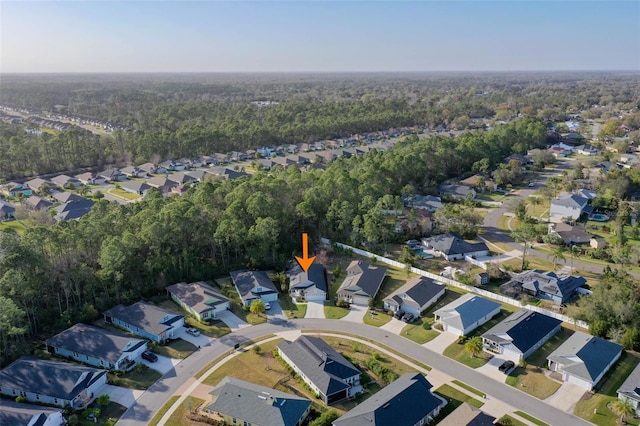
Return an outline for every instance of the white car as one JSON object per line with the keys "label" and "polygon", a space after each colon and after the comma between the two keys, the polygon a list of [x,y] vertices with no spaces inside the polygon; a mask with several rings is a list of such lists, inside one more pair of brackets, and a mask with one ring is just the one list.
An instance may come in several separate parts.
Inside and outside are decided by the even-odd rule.
{"label": "white car", "polygon": [[270,303],[268,302],[264,302],[264,304],[265,310],[269,310],[271,307]]}
{"label": "white car", "polygon": [[193,336],[200,336],[200,332],[197,328],[193,327],[186,328],[186,330],[187,333],[192,335]]}

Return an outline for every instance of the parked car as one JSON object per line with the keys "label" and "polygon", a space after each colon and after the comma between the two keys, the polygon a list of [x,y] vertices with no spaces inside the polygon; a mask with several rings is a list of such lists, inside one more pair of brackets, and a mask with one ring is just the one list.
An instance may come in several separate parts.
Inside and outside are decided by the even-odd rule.
{"label": "parked car", "polygon": [[200,332],[197,328],[193,327],[188,327],[187,329],[186,327],[186,332],[191,335],[194,336],[200,336]]}
{"label": "parked car", "polygon": [[502,373],[508,374],[508,373],[511,369],[515,367],[515,363],[513,361],[507,360],[509,361],[505,361],[502,365],[499,366],[499,371],[504,372]]}
{"label": "parked car", "polygon": [[535,183],[532,182],[528,184],[528,187],[533,188],[531,187],[535,187]]}
{"label": "parked car", "polygon": [[415,318],[414,314],[410,313],[408,313],[403,316],[402,320],[408,323],[413,322]]}
{"label": "parked car", "polygon": [[264,302],[264,304],[265,310],[269,310],[271,307],[270,303],[268,302]]}
{"label": "parked car", "polygon": [[398,319],[402,319],[405,314],[405,312],[401,310],[399,310],[394,313],[394,317]]}
{"label": "parked car", "polygon": [[158,356],[152,352],[148,351],[146,351],[142,353],[142,358],[150,362],[155,362],[158,360]]}

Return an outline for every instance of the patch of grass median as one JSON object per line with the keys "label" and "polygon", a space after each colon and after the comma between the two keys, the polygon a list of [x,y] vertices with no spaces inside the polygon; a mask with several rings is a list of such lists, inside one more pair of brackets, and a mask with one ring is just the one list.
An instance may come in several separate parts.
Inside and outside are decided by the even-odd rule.
{"label": "patch of grass median", "polygon": [[139,362],[133,370],[125,373],[115,373],[109,372],[107,375],[109,383],[118,386],[127,387],[125,388],[140,390],[146,390],[158,380],[162,377],[162,374],[155,370]]}
{"label": "patch of grass median", "polygon": [[435,393],[443,397],[448,401],[456,408],[465,402],[469,404],[474,407],[478,408],[482,407],[484,403],[474,398],[469,396],[458,390],[446,384],[435,390]]}
{"label": "patch of grass median", "polygon": [[487,363],[490,358],[491,360],[491,355],[484,352],[475,357],[471,357],[471,355],[466,351],[464,347],[464,343],[455,342],[449,346],[444,350],[443,355],[453,359],[471,368],[478,368],[482,366]]}
{"label": "patch of grass median", "polygon": [[191,343],[181,339],[170,340],[166,345],[158,345],[150,349],[157,354],[177,359],[183,359],[187,357],[197,350],[196,346]]}
{"label": "patch of grass median", "polygon": [[539,399],[544,399],[552,395],[560,388],[561,384],[553,380],[546,377],[540,367],[528,365],[526,368],[518,367],[507,377],[506,383],[523,391]]}
{"label": "patch of grass median", "polygon": [[457,380],[453,380],[452,382],[458,386],[463,388],[481,397],[485,397],[485,393],[478,390],[464,383]]}
{"label": "patch of grass median", "polygon": [[500,418],[496,424],[499,425],[520,426],[528,426],[527,424],[507,414],[505,414]]}
{"label": "patch of grass median", "polygon": [[379,327],[387,323],[391,320],[391,316],[383,312],[379,311],[373,311],[369,310],[365,315],[363,319],[364,324],[370,325],[375,327]]}
{"label": "patch of grass median", "polygon": [[304,318],[306,314],[307,308],[307,303],[301,304],[297,304],[292,301],[290,297],[284,295],[280,300],[280,304],[284,313],[289,318]]}
{"label": "patch of grass median", "polygon": [[332,305],[325,305],[324,308],[325,313],[325,317],[328,319],[338,319],[342,318],[348,314],[350,310],[347,308],[339,307]]}
{"label": "patch of grass median", "polygon": [[169,418],[167,422],[168,425],[185,426],[195,426],[203,424],[189,418],[189,414],[197,411],[197,409],[205,403],[205,400],[198,398],[189,396],[181,403]]}
{"label": "patch of grass median", "polygon": [[412,324],[406,325],[401,331],[400,335],[409,339],[419,344],[423,344],[432,340],[437,337],[440,333],[430,328],[433,323],[433,319],[430,315],[429,317],[421,317]]}
{"label": "patch of grass median", "polygon": [[548,424],[524,412],[520,411],[515,411],[515,414],[537,425],[542,426],[549,426]]}

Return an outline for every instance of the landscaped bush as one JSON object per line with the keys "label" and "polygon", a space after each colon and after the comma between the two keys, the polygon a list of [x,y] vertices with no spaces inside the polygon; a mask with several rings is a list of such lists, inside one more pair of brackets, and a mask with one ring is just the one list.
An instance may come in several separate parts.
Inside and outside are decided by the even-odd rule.
{"label": "landscaped bush", "polygon": [[336,300],[335,305],[338,307],[350,308],[350,303],[344,299],[339,298],[339,299]]}
{"label": "landscaped bush", "polygon": [[364,362],[365,366],[384,382],[386,385],[394,381],[399,377],[398,374],[384,366],[378,361],[372,357],[370,357]]}

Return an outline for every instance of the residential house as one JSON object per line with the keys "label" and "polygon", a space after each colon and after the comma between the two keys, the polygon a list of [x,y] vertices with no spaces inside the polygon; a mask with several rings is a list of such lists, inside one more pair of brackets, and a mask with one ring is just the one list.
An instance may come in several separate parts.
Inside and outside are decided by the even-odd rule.
{"label": "residential house", "polygon": [[97,174],[89,172],[79,174],[74,177],[81,183],[87,185],[101,185],[105,183],[107,181],[102,177],[97,175]]}
{"label": "residential house", "polygon": [[135,166],[128,166],[126,167],[125,167],[120,170],[122,174],[123,174],[129,178],[144,178],[148,177],[149,173],[147,171]]}
{"label": "residential house", "polygon": [[274,302],[278,301],[278,290],[265,271],[236,270],[231,272],[231,278],[244,306],[249,307],[253,301],[259,299],[265,302]]}
{"label": "residential house", "polygon": [[443,330],[459,336],[464,336],[468,334],[491,319],[500,312],[501,306],[499,303],[469,293],[464,295],[434,312],[435,323],[441,324]]}
{"label": "residential house", "polygon": [[159,176],[155,176],[145,181],[150,187],[158,189],[162,194],[167,194],[171,192],[178,184],[170,180],[165,177]]}
{"label": "residential house", "polygon": [[599,154],[601,150],[598,148],[592,145],[588,144],[583,144],[585,145],[580,145],[574,148],[574,151],[581,155],[591,156],[595,156]]}
{"label": "residential house", "polygon": [[384,299],[384,309],[392,312],[402,311],[413,314],[416,316],[420,316],[422,312],[432,305],[445,294],[445,286],[425,277],[415,277],[410,279],[403,285]]}
{"label": "residential house", "polygon": [[607,372],[621,356],[623,349],[621,345],[578,331],[570,337],[547,358],[549,369],[562,374],[563,381],[575,384],[586,390],[592,390]]}
{"label": "residential house", "polygon": [[51,184],[47,181],[43,179],[39,178],[35,178],[33,179],[28,181],[24,184],[28,187],[34,192],[40,192],[40,190],[44,187],[42,186],[47,186]]}
{"label": "residential house", "polygon": [[52,183],[61,188],[66,188],[70,186],[76,188],[83,184],[76,178],[68,176],[63,174],[64,175],[59,175],[51,179]]}
{"label": "residential house", "polygon": [[515,312],[482,335],[484,350],[497,354],[504,358],[517,362],[525,359],[544,344],[560,330],[562,321],[540,313],[528,310],[523,308]]}
{"label": "residential house", "polygon": [[74,409],[83,409],[96,398],[107,381],[107,371],[56,361],[43,359],[27,356],[23,356],[2,370],[0,370],[0,394],[13,399],[20,396],[30,402],[53,405],[59,407],[69,406]]}
{"label": "residential house", "polygon": [[564,158],[568,156],[570,152],[571,151],[558,147],[552,147],[547,150],[547,151],[552,154],[555,158]]}
{"label": "residential house", "polygon": [[137,168],[147,173],[147,175],[158,174],[167,174],[168,170],[164,167],[155,164],[150,162],[137,166]]}
{"label": "residential house", "polygon": [[475,189],[478,191],[483,192],[487,190],[492,191],[496,191],[498,185],[491,179],[479,174],[476,174],[458,182],[462,185],[470,187]]}
{"label": "residential house", "polygon": [[368,306],[369,298],[375,298],[381,286],[387,272],[386,268],[379,266],[373,266],[366,262],[361,260],[353,260],[346,269],[347,275],[337,291],[337,297],[345,300],[351,303],[362,306]]}
{"label": "residential house", "polygon": [[265,158],[269,158],[276,155],[276,149],[272,147],[261,147],[256,150],[260,155],[261,157]]}
{"label": "residential house", "polygon": [[147,184],[146,182],[142,181],[127,181],[120,184],[120,185],[123,190],[137,195],[144,196],[152,187]]}
{"label": "residential house", "polygon": [[270,170],[278,163],[276,163],[270,159],[258,159],[257,161],[256,159],[256,164],[262,168],[264,170]]}
{"label": "residential house", "polygon": [[173,338],[177,338],[184,325],[184,317],[166,310],[147,302],[138,302],[129,306],[119,305],[105,312],[104,315],[106,322],[123,328],[133,333],[158,343],[164,342]]}
{"label": "residential house", "polygon": [[273,157],[272,160],[276,164],[281,166],[286,169],[290,166],[294,166],[298,164],[297,161],[296,161],[288,156],[286,157]]}
{"label": "residential house", "polygon": [[496,418],[488,415],[478,408],[472,406],[465,402],[463,403],[446,417],[437,424],[440,426],[492,426],[496,423]]}
{"label": "residential house", "polygon": [[299,298],[303,298],[309,301],[319,301],[323,302],[328,299],[329,293],[327,273],[325,267],[318,263],[312,263],[307,271],[303,271],[296,261],[287,273],[289,280],[289,294],[294,299]]}
{"label": "residential house", "polygon": [[23,201],[23,205],[28,209],[33,210],[46,210],[50,208],[53,204],[53,203],[38,196],[32,195]]}
{"label": "residential house", "polygon": [[548,229],[549,235],[554,235],[562,239],[566,245],[587,244],[592,239],[592,235],[587,232],[582,226],[572,225],[563,222],[555,224],[550,222]]}
{"label": "residential house", "polygon": [[360,382],[361,372],[321,338],[302,335],[292,342],[285,340],[279,343],[277,347],[278,354],[320,398],[325,404],[330,405],[347,398],[351,398],[363,390]]}
{"label": "residential house", "polygon": [[429,249],[433,250],[434,255],[442,257],[449,261],[464,259],[467,256],[473,258],[488,256],[489,252],[487,245],[483,242],[471,243],[464,240],[457,234],[453,233],[448,233],[422,239],[423,244]]}
{"label": "residential house", "polygon": [[6,195],[10,197],[16,197],[22,194],[22,196],[27,197],[32,195],[32,189],[25,184],[21,184],[13,182],[8,182],[2,186],[2,192]]}
{"label": "residential house", "polygon": [[213,401],[206,406],[205,410],[215,420],[219,420],[229,425],[292,426],[302,426],[310,411],[312,403],[307,399],[227,376],[216,385],[210,393],[213,397]]}
{"label": "residential house", "polygon": [[509,163],[510,161],[515,160],[519,162],[522,166],[530,165],[534,163],[533,162],[532,159],[528,156],[523,155],[519,154],[514,154],[505,158],[505,163]]}
{"label": "residential house", "polygon": [[0,199],[0,221],[9,220],[14,218],[15,211],[15,207],[11,204],[7,202]]}
{"label": "residential house", "polygon": [[425,210],[433,213],[437,210],[443,207],[443,205],[440,197],[429,195],[425,195],[411,194],[404,197],[404,205],[409,208],[420,210]]}
{"label": "residential house", "polygon": [[98,176],[102,178],[107,182],[122,182],[128,180],[127,177],[116,168],[110,168],[105,170],[98,173]]}
{"label": "residential house", "polygon": [[593,191],[584,188],[579,190],[575,191],[575,194],[587,199],[588,200],[592,200],[596,198],[597,197],[597,193]]}
{"label": "residential house", "polygon": [[247,155],[245,153],[241,152],[232,151],[229,155],[230,161],[237,162],[245,161],[249,159]]}
{"label": "residential house", "polygon": [[196,181],[201,182],[205,180],[205,176],[207,172],[200,170],[192,170],[184,172],[188,177],[192,178],[192,181]]}
{"label": "residential house", "polygon": [[405,373],[405,374],[350,410],[331,424],[335,426],[361,426],[365,425],[376,426],[403,425],[425,425],[431,423],[447,403],[445,399],[433,393],[432,384],[420,373]]}
{"label": "residential house", "polygon": [[46,341],[47,351],[54,354],[97,367],[112,370],[127,371],[133,368],[142,353],[147,350],[147,342],[124,334],[84,324],[76,324]]}
{"label": "residential house", "polygon": [[477,195],[475,189],[469,187],[464,185],[448,184],[444,184],[440,186],[439,191],[441,195],[447,196],[455,200],[462,200],[469,199],[473,200]]}
{"label": "residential house", "polygon": [[195,182],[196,180],[195,178],[189,175],[185,172],[175,172],[177,173],[172,173],[167,176],[167,179],[176,183],[179,185],[183,185],[191,182]]}
{"label": "residential house", "polygon": [[221,313],[230,309],[230,299],[220,293],[204,282],[200,281],[187,284],[183,282],[167,286],[166,289],[170,298],[200,321],[206,321],[216,319]]}
{"label": "residential house", "polygon": [[636,367],[617,391],[618,398],[623,401],[629,401],[635,410],[636,416],[640,416],[640,363]]}
{"label": "residential house", "polygon": [[564,193],[558,198],[552,199],[550,205],[550,216],[557,218],[570,218],[576,220],[584,213],[589,213],[593,210],[588,205],[588,199],[587,199],[575,194],[570,194]]}
{"label": "residential house", "polygon": [[7,426],[60,426],[66,424],[66,420],[63,416],[62,410],[33,404],[19,403],[9,400],[3,400],[0,406],[0,425]]}
{"label": "residential house", "polygon": [[237,171],[233,169],[225,167],[213,167],[206,171],[219,178],[233,180],[244,176],[248,176],[247,172],[241,171]]}
{"label": "residential house", "polygon": [[[178,161],[168,160],[167,161],[161,162],[158,166],[163,169],[166,170],[166,173],[170,172],[174,171],[172,172],[182,171],[186,169],[186,165],[185,164]],[[155,172],[157,173],[161,173],[163,172],[157,171]]]}
{"label": "residential house", "polygon": [[572,298],[576,293],[577,289],[585,285],[586,281],[583,277],[575,276],[558,275],[553,272],[544,272],[537,270],[529,270],[515,276],[503,286],[507,288],[513,287],[521,293],[537,298],[549,300],[557,304],[561,304],[566,302]]}
{"label": "residential house", "polygon": [[72,193],[65,192],[54,194],[54,198],[63,203],[55,208],[56,214],[54,217],[57,221],[77,219],[85,215],[90,211],[94,204],[92,200],[82,197]]}

